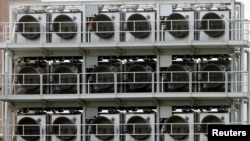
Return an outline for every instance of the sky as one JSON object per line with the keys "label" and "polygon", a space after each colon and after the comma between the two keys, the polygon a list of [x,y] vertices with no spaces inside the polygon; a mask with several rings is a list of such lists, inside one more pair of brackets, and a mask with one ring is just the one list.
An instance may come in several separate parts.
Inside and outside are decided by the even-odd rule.
{"label": "sky", "polygon": [[236,0],[234,1],[242,2],[244,4],[245,10],[245,19],[249,19],[250,21],[250,0]]}

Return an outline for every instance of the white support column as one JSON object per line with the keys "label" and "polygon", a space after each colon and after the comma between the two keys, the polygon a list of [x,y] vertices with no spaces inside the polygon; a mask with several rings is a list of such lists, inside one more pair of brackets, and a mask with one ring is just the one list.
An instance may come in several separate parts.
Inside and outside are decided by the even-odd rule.
{"label": "white support column", "polygon": [[[156,81],[156,89],[157,91],[155,92],[159,93],[160,91],[160,85],[162,85],[160,82],[160,74],[159,76],[160,68],[159,70],[160,66],[160,58],[158,53],[157,58],[156,67],[157,65],[156,70],[156,78],[157,76]],[[153,73],[153,75],[154,75],[154,74]]]}
{"label": "white support column", "polygon": [[246,119],[245,120],[245,116],[247,112],[245,107],[246,105],[245,104],[245,100],[242,100],[241,103],[240,107],[241,113],[241,117],[240,122],[243,123],[244,123]]}
{"label": "white support column", "polygon": [[[160,129],[160,124],[159,126],[160,120],[160,112],[157,112],[156,115],[157,119],[156,117],[156,124],[157,122],[156,127],[156,133],[158,133],[156,136],[156,141],[160,141],[160,135],[159,135],[161,130]],[[157,103],[157,111],[160,111],[160,105],[161,104]]]}
{"label": "white support column", "polygon": [[84,105],[82,108],[82,114],[83,112],[82,117],[82,141],[86,141],[87,140],[86,135],[87,134],[86,127],[86,113],[85,115],[86,111],[86,107]]}
{"label": "white support column", "polygon": [[[12,59],[11,52],[8,51],[4,53],[4,62],[3,69],[5,76],[4,83],[5,85],[4,90],[4,95],[12,95],[12,76],[9,75],[12,74]],[[13,122],[13,116],[12,112],[13,110],[11,105],[10,102],[4,102],[4,117],[3,121],[4,125],[4,129],[3,132],[4,140],[9,141],[11,141],[13,128],[14,123]]]}
{"label": "white support column", "polygon": [[248,98],[247,109],[247,123],[250,124],[250,98]]}
{"label": "white support column", "polygon": [[82,56],[83,61],[82,64],[82,73],[81,71],[82,75],[82,93],[80,94],[86,94],[87,93],[86,86],[86,56],[84,56],[86,55]]}
{"label": "white support column", "polygon": [[13,121],[12,112],[12,107],[9,102],[4,102],[4,128],[3,133],[4,141],[12,141],[13,139],[12,133],[14,125],[12,122]]}
{"label": "white support column", "polygon": [[247,73],[247,69],[245,64],[247,63],[246,56],[246,54],[245,49],[241,49],[241,55],[240,53],[241,59],[240,57],[241,62],[240,66],[242,74],[241,72],[241,92],[245,93],[246,91],[247,93],[248,86],[246,85],[247,81],[247,78],[248,80],[246,73],[247,75],[246,71]]}

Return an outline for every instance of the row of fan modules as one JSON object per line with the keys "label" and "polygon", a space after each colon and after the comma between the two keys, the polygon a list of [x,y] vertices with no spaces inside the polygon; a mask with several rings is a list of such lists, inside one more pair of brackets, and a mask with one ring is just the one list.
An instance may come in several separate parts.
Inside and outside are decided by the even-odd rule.
{"label": "row of fan modules", "polygon": [[101,113],[96,117],[85,122],[82,122],[82,114],[45,114],[41,115],[23,114],[16,115],[16,133],[17,141],[57,141],[132,141],[136,140],[147,141],[156,141],[158,135],[161,141],[207,141],[207,124],[230,124],[230,118],[229,113],[211,113],[207,112],[197,113],[177,113],[172,114],[170,117],[162,119],[158,125],[157,122],[156,113],[115,113],[111,114],[107,113]]}
{"label": "row of fan modules", "polygon": [[[192,83],[193,91],[199,91],[196,89],[202,89],[202,91],[225,91],[225,84],[229,84],[229,82],[225,82],[231,74],[226,74],[228,70],[228,62],[220,63],[222,62],[213,62],[202,64],[200,70],[202,71],[198,71],[197,64],[191,63],[182,63],[184,62],[174,63],[167,68],[163,68],[161,72],[157,73],[156,66],[156,62],[140,62],[123,64],[119,62],[111,63],[100,63],[93,68],[88,68],[87,73],[82,73],[82,63],[63,63],[52,65],[42,64],[39,65],[35,63],[20,65],[17,66],[16,71],[17,94],[40,94],[42,87],[44,94],[52,93],[55,94],[72,94],[82,92],[83,87],[85,87],[87,93],[114,93],[116,88],[116,92],[155,92],[157,84],[161,87],[161,91],[166,92],[170,91],[179,92],[189,91],[189,83]],[[157,74],[161,77],[157,80]]]}
{"label": "row of fan modules", "polygon": [[[236,25],[230,26],[229,24],[230,14],[230,10],[226,9],[222,10],[207,10],[196,12],[198,11],[173,11],[169,5],[161,6],[159,10],[152,9],[148,11],[138,10],[124,12],[118,11],[100,11],[97,4],[96,6],[88,6],[85,15],[83,11],[73,12],[66,11],[54,12],[43,12],[35,13],[33,12],[17,13],[15,21],[16,37],[15,41],[19,43],[78,43],[83,42],[87,43],[114,42],[145,42],[168,41],[182,41],[186,42],[195,40],[202,41],[225,41],[229,40],[231,31],[230,32],[230,27],[241,27]],[[234,31],[233,36],[235,36],[237,29],[231,30]]]}

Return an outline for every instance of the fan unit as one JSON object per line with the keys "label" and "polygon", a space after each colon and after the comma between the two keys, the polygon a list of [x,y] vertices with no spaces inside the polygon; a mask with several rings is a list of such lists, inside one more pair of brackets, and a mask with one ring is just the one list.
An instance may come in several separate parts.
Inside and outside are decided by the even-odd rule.
{"label": "fan unit", "polygon": [[53,70],[51,76],[52,74],[53,89],[53,93],[56,94],[73,94],[77,92],[77,77],[78,69],[72,65],[68,64],[64,64],[60,65],[53,65]]}
{"label": "fan unit", "polygon": [[228,124],[230,122],[229,113],[200,113],[199,115],[200,123],[199,121],[200,125],[200,129],[199,129],[201,132],[199,141],[208,141],[208,136],[207,138],[208,132],[208,124]]}
{"label": "fan unit", "polygon": [[155,12],[128,12],[126,13],[125,14],[125,18],[126,26],[124,27],[126,31],[125,34],[125,41],[128,42],[139,42],[143,43],[148,42],[154,42],[155,40]]}
{"label": "fan unit", "polygon": [[[37,66],[37,65],[26,65],[22,66],[18,66],[17,71],[16,80],[18,84],[16,93],[19,94],[40,94],[40,93],[44,94],[48,93],[48,88],[46,84],[48,80],[48,76],[44,75],[41,75],[41,73],[46,73],[45,69]],[[41,79],[42,77],[42,81]]]}
{"label": "fan unit", "polygon": [[91,30],[89,42],[95,42],[93,43],[104,42],[119,42],[120,38],[120,17],[120,13],[116,13],[113,12],[109,13],[103,13],[96,15],[88,26],[90,26],[90,32]]}
{"label": "fan unit", "polygon": [[80,43],[81,41],[81,32],[82,26],[81,22],[82,20],[81,15],[83,14],[79,13],[52,13],[51,18],[52,38],[52,43]]}
{"label": "fan unit", "polygon": [[209,63],[207,64],[202,66],[201,78],[202,86],[202,91],[225,91],[224,87],[225,85],[225,67],[222,65],[213,63]]}
{"label": "fan unit", "polygon": [[95,67],[89,77],[88,82],[91,83],[90,86],[90,92],[93,93],[103,93],[114,92],[115,73],[118,70],[113,66],[107,65],[99,65]]}
{"label": "fan unit", "polygon": [[161,130],[163,131],[160,131],[164,133],[164,141],[193,141],[194,139],[194,124],[193,126],[194,120],[194,114],[192,113],[175,113],[175,114],[167,119],[164,123]]}
{"label": "fan unit", "polygon": [[50,131],[52,135],[51,136],[51,141],[81,141],[81,123],[82,125],[81,118],[81,114],[53,114],[55,115],[51,115],[51,124]]}
{"label": "fan unit", "polygon": [[216,41],[225,41],[229,40],[229,25],[227,20],[230,19],[229,15],[229,11],[200,11],[200,32],[200,41],[211,41],[209,40]]}
{"label": "fan unit", "polygon": [[137,140],[150,141],[154,141],[155,139],[155,126],[154,128],[155,122],[155,115],[154,113],[148,114],[140,113],[142,114],[133,114],[127,113],[129,114],[125,114],[125,123],[124,132],[126,133],[125,137],[125,141],[133,141]]}
{"label": "fan unit", "polygon": [[49,22],[48,19],[48,15],[45,13],[41,13],[37,14],[17,14],[17,22],[16,26],[17,38],[17,43],[44,43],[49,42],[49,38],[48,34],[49,30],[48,31],[49,27],[47,23]]}
{"label": "fan unit", "polygon": [[188,66],[183,65],[179,64],[172,64],[167,68],[166,77],[167,89],[166,91],[185,91],[189,90],[187,89],[189,85],[188,85],[190,81],[189,75],[190,67]]}
{"label": "fan unit", "polygon": [[149,65],[133,64],[127,64],[126,76],[125,80],[127,83],[127,91],[132,92],[140,92],[151,91],[152,85],[152,79],[153,75],[152,71],[152,67],[148,66]]}
{"label": "fan unit", "polygon": [[48,116],[46,115],[17,115],[16,120],[17,124],[16,126],[16,130],[17,136],[16,141],[48,141],[48,137],[46,135],[48,131],[47,132],[46,124],[49,123]]}
{"label": "fan unit", "polygon": [[89,127],[90,137],[90,141],[120,141],[122,137],[119,134],[121,133],[120,124],[122,122],[122,118],[121,114],[101,114],[93,120],[91,124],[94,124]]}
{"label": "fan unit", "polygon": [[166,20],[162,21],[162,30],[164,30],[164,34],[162,36],[164,37],[164,41],[181,41],[186,42],[195,40],[194,39],[194,12],[175,12],[167,16]]}

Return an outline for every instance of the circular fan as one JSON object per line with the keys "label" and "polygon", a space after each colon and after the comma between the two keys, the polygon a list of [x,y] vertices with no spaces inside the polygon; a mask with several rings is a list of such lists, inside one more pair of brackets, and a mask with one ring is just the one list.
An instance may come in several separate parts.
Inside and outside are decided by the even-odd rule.
{"label": "circular fan", "polygon": [[69,39],[73,38],[76,34],[77,30],[77,23],[73,20],[75,19],[73,19],[67,15],[60,15],[56,17],[53,22],[53,31],[56,32],[57,35],[64,39]]}
{"label": "circular fan", "polygon": [[[115,72],[115,68],[111,66],[100,65],[96,67],[95,67],[92,72],[94,73],[90,75],[89,81],[92,83],[101,83],[101,84],[96,84],[92,85],[94,86],[94,89],[98,90],[102,90],[107,89],[111,87],[113,87],[114,83],[113,85],[114,80],[114,76],[113,72]],[[107,84],[102,84],[103,83],[105,83]]]}
{"label": "circular fan", "polygon": [[[132,137],[136,140],[143,140],[148,138],[151,134],[151,127],[147,120],[139,116],[134,116],[132,117],[127,121],[127,125],[126,125],[128,133],[131,134],[131,138]],[[142,134],[144,135],[139,135]]]}
{"label": "circular fan", "polygon": [[206,83],[206,87],[209,88],[216,88],[222,85],[222,82],[224,82],[225,76],[223,72],[222,71],[222,70],[218,65],[214,64],[208,64],[203,67],[202,71],[205,71],[203,72],[202,73],[202,81],[204,82],[208,82],[210,83]]}
{"label": "circular fan", "polygon": [[219,118],[213,115],[210,115],[206,116],[206,117],[202,119],[201,123],[202,123],[201,125],[201,129],[204,134],[205,132],[206,137],[207,136],[208,130],[208,124],[212,124],[213,123],[218,124],[219,123],[223,123],[223,121]]}
{"label": "circular fan", "polygon": [[28,117],[24,117],[26,118],[22,118],[17,124],[17,130],[18,134],[20,134],[23,139],[29,141],[35,141],[39,139],[40,137],[40,126],[38,122],[32,118]]}
{"label": "circular fan", "polygon": [[75,124],[74,121],[71,120],[66,117],[58,117],[60,118],[56,118],[53,123],[53,133],[60,139],[64,141],[68,141],[76,137],[77,129],[76,125],[73,124]]}
{"label": "circular fan", "polygon": [[17,80],[17,82],[21,84],[21,86],[27,90],[33,90],[39,87],[40,83],[40,78],[39,71],[35,68],[30,66],[26,66],[22,68],[21,68],[18,73]]}
{"label": "circular fan", "polygon": [[134,37],[139,38],[143,38],[147,37],[150,33],[151,31],[151,27],[150,23],[146,17],[140,14],[134,14],[130,16],[127,20],[127,26],[128,30]]}
{"label": "circular fan", "polygon": [[[71,73],[75,73],[75,71],[71,68],[73,67],[65,66],[60,66],[58,67],[54,70],[55,75],[54,73],[53,76],[53,83],[54,83],[58,84],[56,86],[58,88],[61,90],[64,90],[72,88],[72,87],[76,85],[73,85],[77,83],[77,74],[69,74]],[[61,84],[63,85],[58,85],[59,84]],[[70,84],[67,84],[68,83]]]}
{"label": "circular fan", "polygon": [[189,73],[187,69],[183,66],[178,64],[174,64],[168,67],[166,77],[167,75],[167,82],[173,82],[168,85],[176,89],[177,88],[182,88],[186,86],[187,84],[188,86],[189,80]]}
{"label": "circular fan", "polygon": [[19,19],[17,27],[18,27],[18,31],[21,32],[21,35],[28,39],[36,39],[40,37],[40,24],[38,20],[34,17],[30,15],[26,15],[24,16],[23,16]]}
{"label": "circular fan", "polygon": [[209,13],[205,14],[202,18],[201,24],[201,28],[205,30],[204,32],[209,36],[212,37],[219,37],[223,35],[225,30],[225,23],[219,15],[215,13]]}
{"label": "circular fan", "polygon": [[180,140],[184,139],[188,136],[189,130],[189,125],[188,125],[186,120],[181,117],[177,116],[173,115],[175,116],[172,116],[168,119],[166,123],[168,124],[164,125],[167,133],[169,133],[171,137],[172,137],[176,140]]}
{"label": "circular fan", "polygon": [[[171,35],[177,38],[183,38],[187,36],[189,32],[189,26],[188,22],[184,16],[178,13],[174,13],[170,15],[167,19],[166,24],[166,28]],[[179,30],[181,31],[178,31]]]}
{"label": "circular fan", "polygon": [[[91,133],[96,134],[96,137],[100,139],[101,140],[109,140],[113,138],[114,136],[114,128],[113,121],[112,121],[105,117],[100,116],[98,117],[97,118],[93,120],[92,124],[96,124],[92,126],[91,127]],[[102,134],[103,135],[98,135],[98,134]],[[106,134],[108,135],[105,135]]]}
{"label": "circular fan", "polygon": [[152,78],[152,74],[151,71],[152,73],[151,67],[147,66],[146,66],[135,64],[136,65],[132,65],[128,68],[127,72],[130,72],[127,74],[128,78],[127,77],[128,81],[129,82],[137,82],[134,84],[129,84],[129,87],[133,89],[138,89],[143,88],[147,86],[148,86],[149,83],[139,83],[142,82],[151,82]]}
{"label": "circular fan", "polygon": [[93,18],[92,25],[93,30],[97,36],[100,36],[98,37],[106,39],[112,37],[114,34],[114,26],[113,22],[111,18],[104,14],[100,14],[98,15]]}

